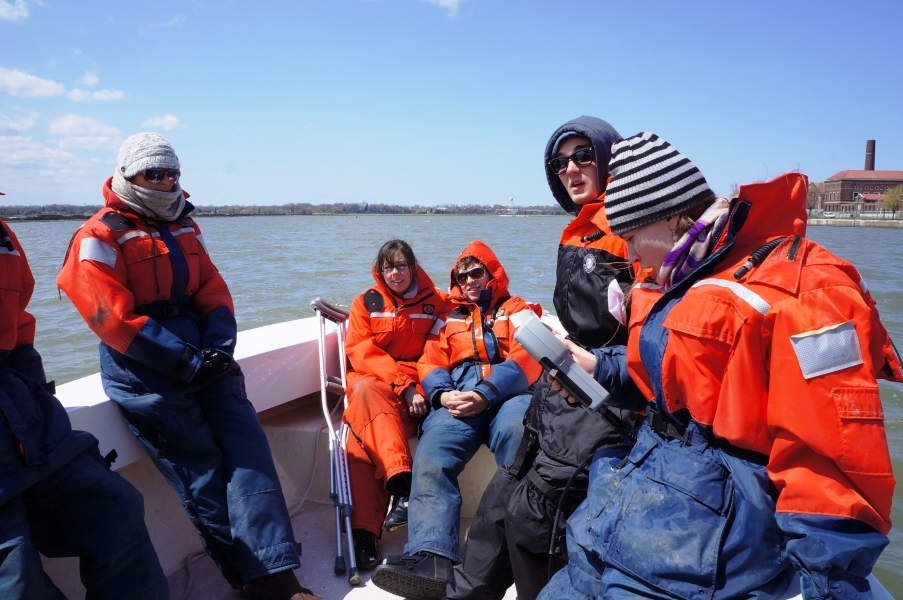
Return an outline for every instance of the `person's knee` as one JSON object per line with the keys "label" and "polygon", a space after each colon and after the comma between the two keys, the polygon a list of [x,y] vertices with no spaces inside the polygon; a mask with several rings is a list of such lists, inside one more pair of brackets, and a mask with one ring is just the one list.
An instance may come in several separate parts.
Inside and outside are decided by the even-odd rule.
{"label": "person's knee", "polygon": [[424,436],[417,448],[413,468],[414,477],[422,481],[426,479],[437,479],[449,476],[462,470],[471,446],[475,446],[476,442],[470,437],[453,430],[434,431],[432,436]]}
{"label": "person's knee", "polygon": [[141,493],[125,479],[118,475],[111,472],[109,476],[102,479],[95,485],[100,486],[102,490],[101,496],[104,500],[103,509],[110,519],[116,521],[121,527],[132,526],[139,526],[144,527],[144,499]]}
{"label": "person's knee", "polygon": [[419,448],[414,463],[413,472],[415,477],[421,480],[426,479],[435,479],[441,477],[450,468],[451,458],[448,454],[441,452],[434,452]]}

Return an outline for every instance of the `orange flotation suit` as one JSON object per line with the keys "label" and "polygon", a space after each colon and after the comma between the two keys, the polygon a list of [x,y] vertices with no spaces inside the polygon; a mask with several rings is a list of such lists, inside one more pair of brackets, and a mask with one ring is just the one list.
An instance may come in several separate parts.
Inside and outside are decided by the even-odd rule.
{"label": "orange flotation suit", "polygon": [[439,316],[447,311],[447,299],[421,267],[416,264],[414,278],[416,291],[401,299],[391,291],[376,268],[372,272],[375,285],[355,298],[350,311],[345,351],[352,367],[347,376],[349,405],[343,416],[353,433],[348,442],[349,471],[354,509],[351,519],[353,528],[379,534],[390,496],[385,483],[397,474],[411,471],[412,461],[408,440],[416,433],[417,423],[410,415],[407,405],[401,395],[404,389],[413,384],[423,394],[416,366],[428,336]]}

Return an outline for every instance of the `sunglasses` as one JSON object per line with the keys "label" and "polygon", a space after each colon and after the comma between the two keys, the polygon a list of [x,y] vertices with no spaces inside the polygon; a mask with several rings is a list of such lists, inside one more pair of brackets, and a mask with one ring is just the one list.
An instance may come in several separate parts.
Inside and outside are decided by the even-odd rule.
{"label": "sunglasses", "polygon": [[486,274],[486,270],[480,266],[465,272],[460,272],[456,274],[455,278],[458,284],[461,285],[465,284],[469,278],[476,280],[482,279]]}
{"label": "sunglasses", "polygon": [[588,148],[583,148],[568,156],[559,157],[551,159],[547,163],[553,173],[560,175],[566,171],[569,161],[573,161],[576,165],[581,167],[591,165],[595,159],[593,147]]}
{"label": "sunglasses", "polygon": [[404,262],[392,264],[386,264],[380,268],[384,274],[388,274],[397,269],[401,273],[406,272],[409,268],[408,263]]}
{"label": "sunglasses", "polygon": [[169,169],[153,168],[142,171],[142,174],[147,181],[153,183],[159,183],[163,181],[164,177],[168,177],[169,181],[176,182],[180,177],[180,170],[176,169]]}

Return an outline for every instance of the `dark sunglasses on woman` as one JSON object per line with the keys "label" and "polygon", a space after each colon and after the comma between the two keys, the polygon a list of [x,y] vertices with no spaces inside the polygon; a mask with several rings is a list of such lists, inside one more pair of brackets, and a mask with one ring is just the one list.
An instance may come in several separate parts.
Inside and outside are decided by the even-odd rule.
{"label": "dark sunglasses on woman", "polygon": [[465,272],[459,272],[455,277],[458,284],[461,285],[465,284],[469,278],[476,280],[478,280],[484,277],[486,273],[485,269],[481,267],[477,267]]}
{"label": "dark sunglasses on woman", "polygon": [[144,170],[142,174],[147,181],[153,183],[159,183],[163,181],[164,177],[168,177],[169,181],[174,183],[180,179],[180,170],[174,169],[169,169],[153,168]]}
{"label": "dark sunglasses on woman", "polygon": [[551,159],[547,163],[552,172],[559,175],[566,171],[569,161],[573,161],[578,166],[587,166],[593,163],[595,159],[593,147],[579,149],[571,155]]}

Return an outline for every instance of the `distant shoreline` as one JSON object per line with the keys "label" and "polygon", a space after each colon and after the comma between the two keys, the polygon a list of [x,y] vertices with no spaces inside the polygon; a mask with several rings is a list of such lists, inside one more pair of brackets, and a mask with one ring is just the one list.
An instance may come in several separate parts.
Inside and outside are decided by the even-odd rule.
{"label": "distant shoreline", "polygon": [[[542,215],[506,215],[478,213],[455,213],[438,212],[434,213],[327,213],[305,214],[228,214],[210,213],[190,214],[195,218],[241,218],[250,217],[254,218],[271,217],[355,217],[361,216],[368,217],[390,216],[403,217],[466,217],[529,218],[563,217],[568,215],[558,215],[554,214]],[[32,215],[34,216],[18,217],[14,216],[2,217],[7,223],[36,222],[75,221],[87,221],[92,215]]]}
{"label": "distant shoreline", "polygon": [[852,227],[891,228],[903,228],[903,220],[895,219],[890,220],[876,219],[839,219],[833,218],[831,219],[817,218],[808,220],[808,225],[817,226]]}

